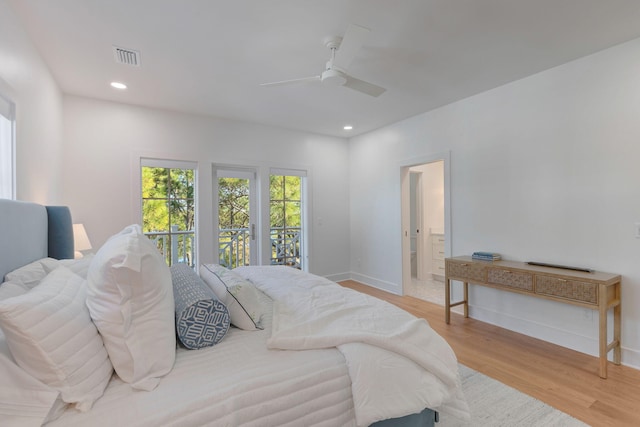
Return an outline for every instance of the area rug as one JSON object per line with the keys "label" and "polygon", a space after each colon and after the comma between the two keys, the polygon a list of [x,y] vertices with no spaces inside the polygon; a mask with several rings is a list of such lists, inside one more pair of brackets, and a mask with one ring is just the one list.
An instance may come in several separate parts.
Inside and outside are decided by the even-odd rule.
{"label": "area rug", "polygon": [[472,420],[464,422],[446,414],[440,414],[440,420],[436,427],[568,427],[582,427],[588,425],[542,402],[519,391],[463,365],[459,365],[460,373],[462,380],[463,390],[469,404]]}

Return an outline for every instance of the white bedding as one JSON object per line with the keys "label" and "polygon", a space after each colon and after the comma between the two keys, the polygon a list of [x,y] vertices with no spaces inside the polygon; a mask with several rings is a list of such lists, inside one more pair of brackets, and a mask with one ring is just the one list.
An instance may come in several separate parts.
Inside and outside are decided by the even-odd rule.
{"label": "white bedding", "polygon": [[51,427],[96,426],[156,427],[161,426],[293,426],[355,426],[350,380],[344,358],[336,348],[301,352],[268,350],[265,344],[271,333],[271,300],[261,294],[261,303],[266,305],[268,313],[263,320],[265,327],[264,331],[245,331],[232,327],[225,338],[215,346],[199,350],[178,349],[174,369],[160,381],[159,386],[151,392],[134,390],[114,376],[105,393],[94,405],[90,412],[84,413],[69,409],[58,419],[46,425]]}
{"label": "white bedding", "polygon": [[[455,357],[447,344],[429,328],[428,324],[391,305],[342,287],[319,276],[309,275],[287,267],[244,267],[235,270],[268,295],[260,294],[260,302],[266,307],[262,331],[245,331],[232,327],[225,338],[214,346],[199,350],[178,349],[174,368],[153,391],[137,391],[114,375],[105,392],[89,412],[83,413],[68,408],[61,417],[46,425],[51,427],[96,426],[154,427],[159,426],[324,426],[328,427],[366,425],[381,419],[398,417],[418,412],[427,407],[465,417],[468,409],[460,391]],[[304,351],[281,350],[277,347],[292,349],[308,349]],[[272,337],[272,323],[277,326]],[[376,320],[383,313],[381,324]]]}
{"label": "white bedding", "polygon": [[468,418],[468,407],[462,394],[456,358],[451,348],[427,323],[392,305],[364,294],[344,288],[321,277],[292,271],[285,267],[242,267],[235,271],[252,282],[274,300],[274,314],[271,337],[266,344],[272,349],[303,350],[337,347],[345,356],[351,377],[357,425],[364,426],[376,421],[419,412],[426,407],[446,412],[461,418]]}

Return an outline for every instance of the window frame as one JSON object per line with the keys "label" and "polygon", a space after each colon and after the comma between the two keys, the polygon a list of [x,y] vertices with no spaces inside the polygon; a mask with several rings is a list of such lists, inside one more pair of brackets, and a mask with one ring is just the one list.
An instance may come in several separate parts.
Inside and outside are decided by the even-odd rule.
{"label": "window frame", "polygon": [[[268,176],[267,183],[270,183],[271,176],[296,176],[301,178],[300,185],[300,213],[301,217],[300,232],[300,270],[309,272],[309,255],[310,227],[309,214],[310,210],[309,183],[309,173],[308,169],[273,167],[268,169]],[[266,194],[268,209],[270,214],[271,199],[269,190]],[[268,254],[269,260],[271,264],[271,250]],[[269,234],[270,237],[270,220],[268,220]]]}
{"label": "window frame", "polygon": [[[193,170],[193,185],[194,235],[192,244],[193,258],[191,261],[192,267],[197,268],[199,261],[199,248],[198,244],[200,236],[198,224],[198,198],[198,162],[192,161],[150,158],[152,157],[140,157],[138,172],[138,177],[139,188],[137,195],[139,206],[139,212],[138,219],[141,225],[144,224],[144,211],[143,207],[144,201],[143,194],[142,171],[144,167],[171,169],[186,169]],[[170,223],[167,232],[170,238],[174,235],[181,234],[185,232],[176,233],[172,232]],[[163,257],[167,260],[167,255],[163,253]]]}
{"label": "window frame", "polygon": [[15,103],[0,92],[0,116],[8,121],[8,134],[9,132],[8,142],[3,136],[4,132],[0,132],[0,198],[16,200],[16,110]]}

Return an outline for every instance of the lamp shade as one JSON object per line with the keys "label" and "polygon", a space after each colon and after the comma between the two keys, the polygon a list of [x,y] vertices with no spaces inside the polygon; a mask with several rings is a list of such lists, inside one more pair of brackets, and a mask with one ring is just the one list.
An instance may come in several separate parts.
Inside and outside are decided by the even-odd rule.
{"label": "lamp shade", "polygon": [[80,251],[91,249],[92,247],[89,239],[83,224],[73,224],[74,242],[75,258],[81,258],[82,254]]}

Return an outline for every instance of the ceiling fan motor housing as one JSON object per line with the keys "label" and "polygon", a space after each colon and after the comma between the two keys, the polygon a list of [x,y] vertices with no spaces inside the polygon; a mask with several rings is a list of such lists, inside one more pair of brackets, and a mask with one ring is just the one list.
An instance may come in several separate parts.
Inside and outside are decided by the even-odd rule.
{"label": "ceiling fan motor housing", "polygon": [[342,71],[333,66],[330,60],[327,64],[327,69],[322,73],[321,78],[321,82],[326,85],[333,86],[341,86],[345,84],[347,80],[346,74]]}

